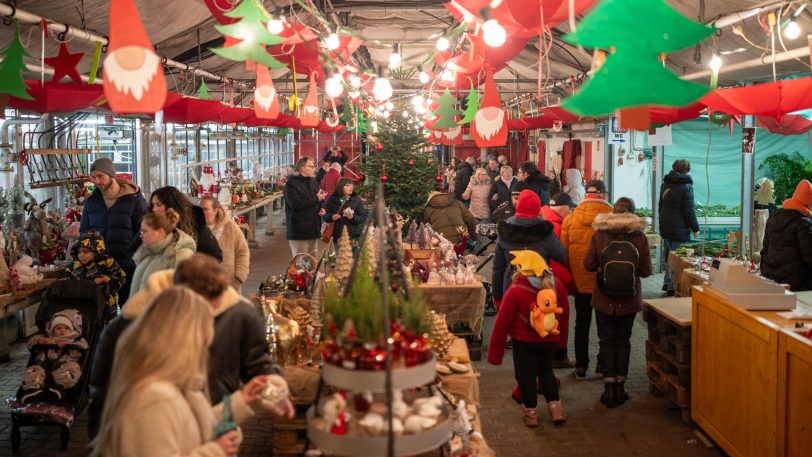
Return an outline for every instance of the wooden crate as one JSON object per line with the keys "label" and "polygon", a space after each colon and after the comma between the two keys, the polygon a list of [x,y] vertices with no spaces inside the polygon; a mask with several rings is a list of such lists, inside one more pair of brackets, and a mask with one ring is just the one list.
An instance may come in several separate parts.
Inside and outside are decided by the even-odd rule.
{"label": "wooden crate", "polygon": [[307,423],[305,413],[301,412],[307,408],[297,407],[297,413],[295,417],[291,419],[283,418],[274,418],[272,429],[271,445],[272,451],[272,455],[276,457],[287,457],[300,456],[304,454],[306,450],[307,436]]}

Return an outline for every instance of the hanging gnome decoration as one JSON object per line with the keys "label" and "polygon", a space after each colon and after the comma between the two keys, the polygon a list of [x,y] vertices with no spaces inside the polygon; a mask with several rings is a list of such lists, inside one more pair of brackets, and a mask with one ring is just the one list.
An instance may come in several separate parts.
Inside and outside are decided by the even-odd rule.
{"label": "hanging gnome decoration", "polygon": [[477,147],[493,147],[504,146],[507,142],[508,129],[507,122],[508,121],[507,114],[502,108],[501,101],[496,85],[493,79],[492,71],[489,66],[487,72],[482,103],[471,124],[471,135],[474,139]]}
{"label": "hanging gnome decoration", "polygon": [[254,108],[257,119],[277,119],[279,112],[279,100],[268,67],[261,64],[256,64],[256,88],[254,92]]}
{"label": "hanging gnome decoration", "polygon": [[103,76],[104,93],[113,112],[118,113],[154,113],[162,109],[167,95],[167,88],[160,57],[155,53],[138,13],[134,0],[112,0],[110,4],[110,23],[108,47],[108,53],[104,61]]}
{"label": "hanging gnome decoration", "polygon": [[442,133],[443,139],[442,144],[447,145],[463,145],[463,135],[462,133],[463,129],[461,125],[457,125],[450,128]]}
{"label": "hanging gnome decoration", "polygon": [[320,118],[318,106],[318,96],[316,80],[317,72],[313,71],[310,76],[310,83],[307,96],[304,104],[300,107],[299,116],[302,127],[311,128],[316,127],[319,123]]}

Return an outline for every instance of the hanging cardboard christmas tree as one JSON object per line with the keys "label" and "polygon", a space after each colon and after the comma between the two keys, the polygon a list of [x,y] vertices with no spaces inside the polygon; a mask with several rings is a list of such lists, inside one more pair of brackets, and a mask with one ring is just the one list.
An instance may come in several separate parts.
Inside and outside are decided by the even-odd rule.
{"label": "hanging cardboard christmas tree", "polygon": [[256,87],[254,93],[254,110],[257,118],[264,119],[276,119],[279,114],[279,104],[278,95],[275,89],[268,67],[261,64],[256,64]]}
{"label": "hanging cardboard christmas tree", "polygon": [[338,242],[338,256],[336,260],[335,275],[336,279],[342,282],[346,280],[349,277],[354,259],[351,241],[349,237],[347,227],[344,226]]}
{"label": "hanging cardboard christmas tree", "polygon": [[201,82],[199,90],[197,96],[197,98],[204,100],[211,100],[211,97],[209,93],[207,85],[205,82],[205,80],[201,80]]}
{"label": "hanging cardboard christmas tree", "polygon": [[449,89],[445,89],[444,94],[436,101],[439,103],[439,107],[432,113],[438,117],[434,124],[434,129],[438,130],[448,129],[459,126],[454,119],[462,113],[455,107],[457,101],[450,93]]}
{"label": "hanging cardboard christmas tree", "polygon": [[103,77],[104,92],[112,111],[116,113],[153,113],[162,109],[167,95],[166,83],[160,56],[155,53],[138,13],[134,0],[111,0],[110,5],[110,38],[108,44],[108,53],[104,60]]}
{"label": "hanging cardboard christmas tree", "polygon": [[29,56],[21,43],[19,31],[19,25],[15,20],[15,33],[8,47],[0,54],[4,58],[0,64],[0,94],[7,94],[21,99],[32,100],[32,98],[27,92],[27,87],[22,77],[22,73],[26,68],[23,58]]}
{"label": "hanging cardboard christmas tree", "polygon": [[711,35],[716,29],[685,18],[662,0],[603,0],[578,26],[576,31],[562,37],[566,42],[590,48],[614,49],[600,68],[577,92],[562,103],[562,107],[568,111],[583,116],[598,116],[610,114],[619,109],[649,105],[679,107],[691,104],[709,91],[709,87],[680,79],[663,65],[659,58],[659,54],[672,52],[689,47]]}
{"label": "hanging cardboard christmas tree", "polygon": [[508,128],[507,124],[508,118],[507,113],[502,109],[501,102],[497,87],[493,79],[492,70],[488,66],[482,103],[471,124],[471,134],[475,141],[477,147],[491,147],[504,146],[507,142]]}
{"label": "hanging cardboard christmas tree", "polygon": [[286,65],[280,62],[268,53],[266,47],[276,45],[282,42],[283,38],[270,33],[267,29],[265,24],[270,16],[259,0],[243,0],[237,7],[223,14],[227,17],[240,20],[231,24],[223,25],[215,25],[216,30],[226,36],[239,41],[221,48],[212,48],[211,51],[220,56],[230,60],[239,62],[252,61],[270,68],[281,68]]}
{"label": "hanging cardboard christmas tree", "polygon": [[300,107],[299,116],[302,127],[312,128],[317,126],[320,119],[318,103],[318,92],[316,80],[317,76],[317,72],[313,71],[310,76],[310,82],[308,90],[308,94],[303,105]]}
{"label": "hanging cardboard christmas tree", "polygon": [[469,123],[474,119],[476,114],[479,109],[479,97],[478,92],[476,87],[472,86],[466,99],[466,109],[463,114],[463,118],[458,122],[459,125],[463,125]]}

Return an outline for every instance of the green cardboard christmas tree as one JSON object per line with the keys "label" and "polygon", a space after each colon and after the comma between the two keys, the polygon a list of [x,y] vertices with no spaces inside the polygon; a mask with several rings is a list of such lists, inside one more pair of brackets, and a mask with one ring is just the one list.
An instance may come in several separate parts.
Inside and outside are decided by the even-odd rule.
{"label": "green cardboard christmas tree", "polygon": [[458,123],[454,119],[455,117],[460,116],[460,112],[456,107],[457,100],[453,97],[447,88],[438,100],[439,106],[433,113],[438,118],[434,125],[434,129],[437,130],[447,129],[457,127]]}
{"label": "green cardboard christmas tree", "polygon": [[15,33],[9,45],[0,55],[4,58],[0,64],[0,94],[7,94],[21,99],[30,100],[33,98],[27,93],[27,87],[21,73],[27,69],[23,59],[29,56],[21,43],[19,29],[19,25],[15,20]]}
{"label": "green cardboard christmas tree", "polygon": [[202,79],[201,83],[197,96],[200,99],[207,100],[211,100],[211,97],[208,90],[207,85]]}
{"label": "green cardboard christmas tree", "polygon": [[475,118],[476,114],[479,109],[479,97],[477,89],[472,85],[472,86],[466,100],[466,109],[463,115],[463,119],[456,124],[463,125],[469,123]]}
{"label": "green cardboard christmas tree", "polygon": [[222,34],[234,39],[239,42],[220,48],[212,48],[211,51],[218,55],[227,59],[240,62],[245,61],[251,61],[259,63],[269,68],[281,68],[285,66],[267,52],[266,46],[272,46],[281,43],[284,39],[270,33],[267,29],[265,23],[269,20],[270,16],[259,0],[242,0],[237,7],[225,13],[226,17],[240,19],[235,23],[223,25],[215,25],[215,29]]}
{"label": "green cardboard christmas tree", "polygon": [[578,91],[561,104],[565,110],[583,116],[599,116],[612,113],[618,109],[651,105],[678,107],[690,104],[709,92],[709,87],[683,80],[666,68],[658,58],[661,53],[668,53],[689,47],[711,35],[716,29],[685,18],[662,0],[603,0],[578,26],[576,31],[563,37],[564,41],[589,48],[614,49],[614,53],[607,56],[606,61]]}

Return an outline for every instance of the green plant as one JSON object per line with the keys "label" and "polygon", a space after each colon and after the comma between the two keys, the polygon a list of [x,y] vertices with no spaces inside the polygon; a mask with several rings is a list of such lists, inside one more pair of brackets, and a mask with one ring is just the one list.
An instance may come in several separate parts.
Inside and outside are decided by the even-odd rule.
{"label": "green plant", "polygon": [[791,197],[798,182],[805,179],[812,181],[812,162],[796,151],[790,155],[785,153],[778,154],[767,157],[759,166],[759,170],[767,168],[769,177],[775,182],[775,195],[776,203],[779,203],[786,199]]}

